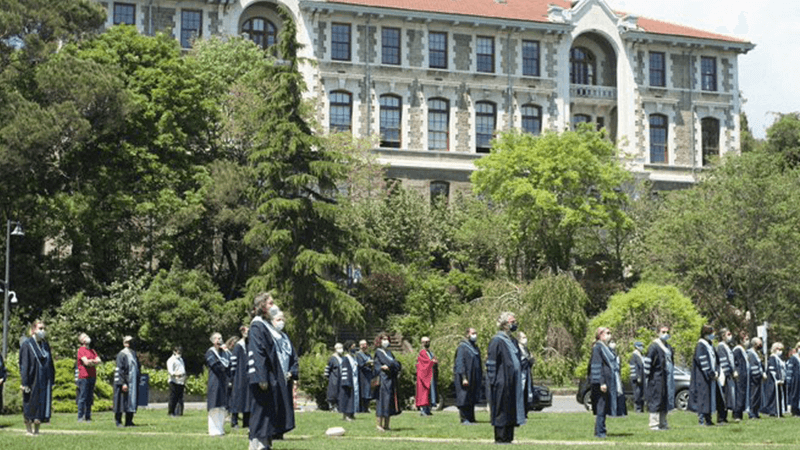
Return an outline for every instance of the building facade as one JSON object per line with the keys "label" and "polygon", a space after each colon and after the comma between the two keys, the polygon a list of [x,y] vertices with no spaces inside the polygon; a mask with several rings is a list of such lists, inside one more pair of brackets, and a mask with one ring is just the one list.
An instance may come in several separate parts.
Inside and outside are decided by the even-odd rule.
{"label": "building facade", "polygon": [[476,159],[489,152],[492,137],[496,132],[514,128],[537,134],[548,130],[559,132],[586,121],[605,129],[621,150],[621,159],[631,171],[664,189],[694,183],[698,172],[725,153],[740,151],[739,135],[741,99],[738,84],[738,55],[747,53],[755,45],[738,39],[611,10],[603,0],[129,0],[125,2],[101,2],[108,11],[107,26],[127,22],[146,34],[169,33],[188,50],[195,38],[216,35],[245,36],[265,47],[275,43],[282,25],[277,9],[280,4],[289,9],[297,24],[300,55],[314,62],[302,68],[311,96],[318,100],[318,119],[327,131],[347,131],[358,137],[378,136],[379,144],[375,151],[388,168],[388,176],[436,195],[469,189],[469,177]]}

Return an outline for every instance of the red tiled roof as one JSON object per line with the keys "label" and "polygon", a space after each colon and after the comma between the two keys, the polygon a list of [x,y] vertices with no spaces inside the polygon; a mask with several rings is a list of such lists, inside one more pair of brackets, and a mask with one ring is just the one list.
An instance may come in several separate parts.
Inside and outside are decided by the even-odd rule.
{"label": "red tiled roof", "polygon": [[425,12],[436,13],[465,15],[538,22],[548,22],[547,16],[548,6],[553,5],[565,8],[571,8],[571,1],[567,0],[506,0],[500,4],[494,0],[328,0],[329,3],[334,3],[376,7]]}
{"label": "red tiled roof", "polygon": [[703,39],[708,39],[742,43],[747,43],[748,41],[730,36],[709,32],[688,27],[671,23],[647,18],[639,17],[636,24],[646,32],[657,34],[670,35]]}

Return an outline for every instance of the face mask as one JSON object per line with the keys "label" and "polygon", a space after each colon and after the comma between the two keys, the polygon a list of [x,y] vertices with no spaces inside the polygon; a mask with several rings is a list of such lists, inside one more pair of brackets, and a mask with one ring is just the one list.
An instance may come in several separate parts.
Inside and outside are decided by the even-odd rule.
{"label": "face mask", "polygon": [[783,352],[782,350],[779,350],[776,352],[778,357],[782,356]]}
{"label": "face mask", "polygon": [[715,335],[714,334],[710,334],[706,336],[706,339],[709,341],[713,341],[715,339]]}
{"label": "face mask", "polygon": [[91,340],[90,338],[86,338],[84,341],[84,345],[87,346],[89,346],[91,344]]}
{"label": "face mask", "polygon": [[728,336],[725,338],[725,342],[727,343],[731,343],[733,339],[733,337],[732,336]]}
{"label": "face mask", "polygon": [[665,333],[660,335],[660,339],[665,342],[669,340],[670,338],[670,337],[669,333]]}
{"label": "face mask", "polygon": [[423,344],[424,348],[426,348],[426,349],[430,347],[430,342],[426,342],[424,343]]}
{"label": "face mask", "polygon": [[615,350],[616,348],[616,344],[617,343],[613,342],[609,344],[609,348],[612,350]]}
{"label": "face mask", "polygon": [[525,345],[527,345],[528,341],[528,339],[526,338],[520,340],[520,344]]}
{"label": "face mask", "polygon": [[338,348],[334,350],[336,351],[336,353],[340,355],[343,353],[343,349],[342,348]]}
{"label": "face mask", "polygon": [[268,311],[270,317],[273,317],[277,315],[277,313],[281,310],[275,305],[274,305],[270,307]]}
{"label": "face mask", "polygon": [[517,331],[518,327],[518,325],[515,321],[515,323],[511,324],[510,329],[511,332]]}
{"label": "face mask", "polygon": [[472,342],[476,342],[477,340],[477,334],[471,334],[469,338],[470,341]]}
{"label": "face mask", "polygon": [[282,331],[285,325],[285,322],[281,320],[282,321],[276,321],[274,324],[275,328],[279,331]]}
{"label": "face mask", "polygon": [[390,343],[389,340],[383,340],[382,339],[381,344],[383,348],[388,348]]}
{"label": "face mask", "polygon": [[42,340],[46,337],[46,333],[45,330],[37,330],[35,334],[37,340]]}
{"label": "face mask", "polygon": [[357,353],[357,349],[356,348],[352,348],[351,350],[350,348],[350,353],[353,354]]}

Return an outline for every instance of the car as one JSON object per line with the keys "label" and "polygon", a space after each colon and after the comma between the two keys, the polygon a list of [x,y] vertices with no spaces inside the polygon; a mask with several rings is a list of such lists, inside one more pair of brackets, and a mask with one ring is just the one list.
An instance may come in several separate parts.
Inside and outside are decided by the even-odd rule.
{"label": "car", "polygon": [[534,385],[534,398],[532,408],[533,411],[541,411],[545,408],[552,406],[552,395],[549,389],[545,386]]}
{"label": "car", "polygon": [[[690,380],[690,374],[687,368],[674,366],[675,393],[675,405],[676,409],[685,411],[688,407]],[[591,392],[590,385],[586,379],[582,379],[579,385],[576,397],[577,402],[584,405],[587,410],[591,411]],[[631,382],[627,381],[623,383],[623,389],[627,399],[633,399],[633,388]]]}

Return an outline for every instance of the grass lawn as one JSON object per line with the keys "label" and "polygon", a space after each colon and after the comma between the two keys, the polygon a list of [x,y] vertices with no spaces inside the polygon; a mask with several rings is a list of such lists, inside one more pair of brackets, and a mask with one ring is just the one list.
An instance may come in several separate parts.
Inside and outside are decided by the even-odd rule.
{"label": "grass lawn", "polygon": [[[773,448],[800,448],[800,433],[795,427],[800,425],[800,418],[765,418],[712,427],[699,427],[694,414],[678,412],[669,415],[670,431],[652,432],[647,429],[647,416],[643,414],[608,419],[608,439],[600,441],[593,438],[594,417],[588,413],[546,413],[531,413],[528,423],[516,431],[515,444],[548,448],[571,449],[619,448],[626,449],[656,448],[698,449],[721,448],[730,449],[768,447]],[[129,449],[247,449],[246,430],[233,430],[223,437],[208,437],[206,411],[190,410],[181,418],[168,418],[164,410],[141,410],[135,417],[138,427],[116,429],[112,413],[95,413],[91,424],[77,423],[75,414],[56,414],[50,424],[42,425],[40,437],[26,437],[21,415],[0,416],[0,449],[80,449],[84,450]],[[411,411],[392,419],[392,431],[385,433],[376,432],[374,415],[362,414],[352,423],[342,422],[338,414],[323,412],[296,413],[297,429],[286,435],[287,439],[274,444],[274,449],[311,450],[337,450],[374,449],[389,450],[433,448],[447,450],[482,449],[493,445],[493,432],[486,412],[477,412],[478,425],[459,426],[457,413],[440,412],[431,417],[422,417]],[[341,425],[347,430],[346,437],[326,438],[325,429]]]}

